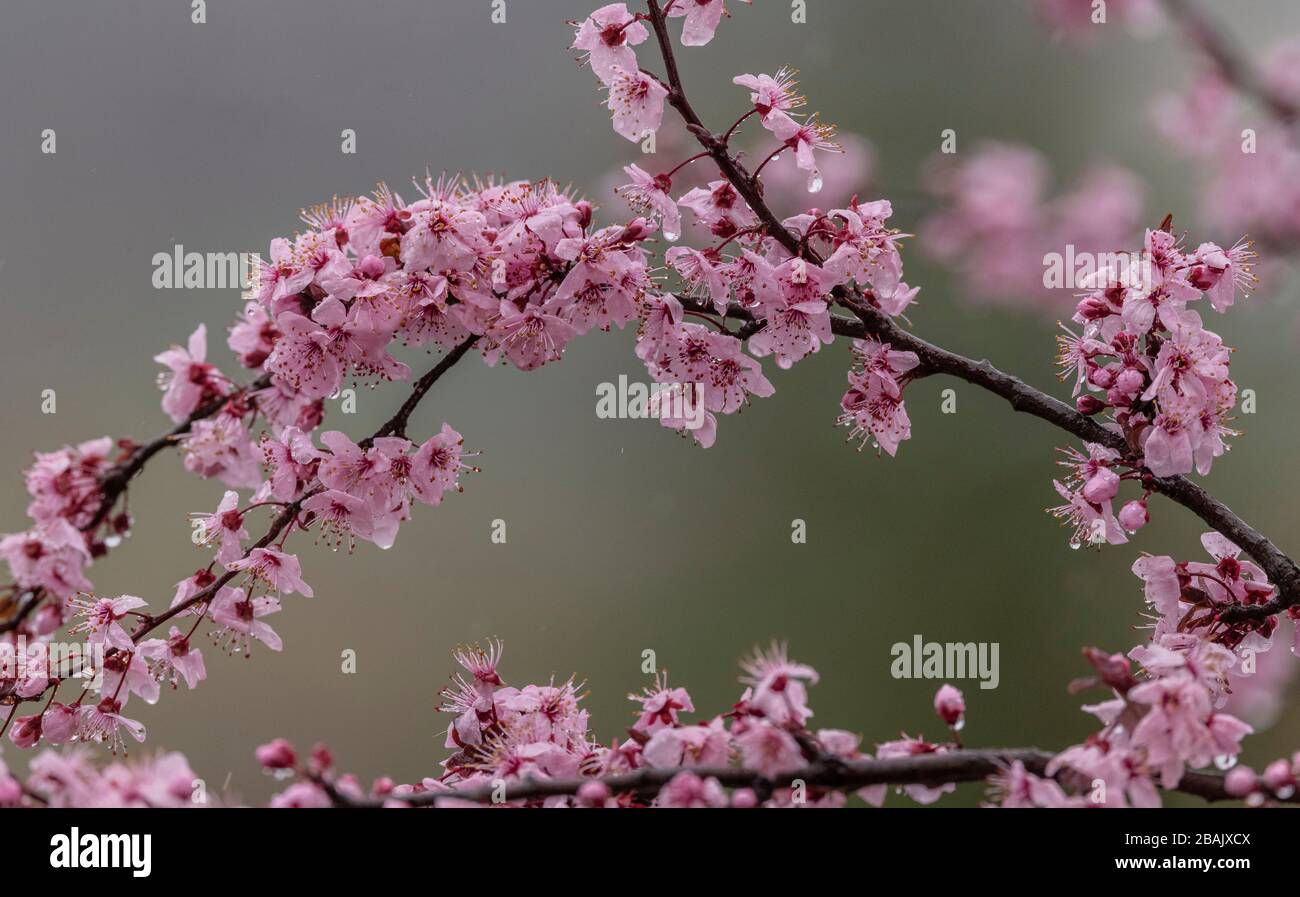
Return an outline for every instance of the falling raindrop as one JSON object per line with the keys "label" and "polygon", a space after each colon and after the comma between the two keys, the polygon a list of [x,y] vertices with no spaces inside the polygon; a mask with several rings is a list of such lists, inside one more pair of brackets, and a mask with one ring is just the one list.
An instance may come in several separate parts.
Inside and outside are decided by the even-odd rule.
{"label": "falling raindrop", "polygon": [[807,185],[808,193],[815,194],[822,190],[824,183],[822,176],[819,169],[813,169],[808,178]]}
{"label": "falling raindrop", "polygon": [[965,725],[965,721],[963,717],[957,721],[951,728],[955,732],[959,732],[963,730]]}
{"label": "falling raindrop", "polygon": [[662,232],[665,239],[671,242],[675,242],[681,238],[680,225],[674,226],[670,226],[665,222]]}
{"label": "falling raindrop", "polygon": [[1234,755],[1221,755],[1214,758],[1214,765],[1220,770],[1226,771],[1237,765],[1237,757]]}

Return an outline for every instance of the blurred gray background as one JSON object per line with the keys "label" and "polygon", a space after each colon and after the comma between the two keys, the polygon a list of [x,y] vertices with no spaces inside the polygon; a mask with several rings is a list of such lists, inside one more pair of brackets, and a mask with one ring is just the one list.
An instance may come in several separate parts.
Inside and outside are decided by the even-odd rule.
{"label": "blurred gray background", "polygon": [[[251,661],[205,651],[210,679],[196,691],[129,708],[149,726],[149,747],[183,750],[210,786],[262,801],[276,785],[258,772],[251,749],[275,736],[331,745],[343,769],[410,782],[436,770],[446,719],[433,712],[456,644],[497,635],[507,643],[503,673],[512,685],[572,674],[587,681],[594,732],[607,743],[625,730],[645,648],[711,713],[738,698],[736,660],[756,643],[779,637],[824,676],[812,694],[817,724],[860,730],[870,743],[917,732],[941,736],[929,705],[938,682],[891,680],[889,645],[921,633],[927,640],[1000,642],[1001,687],[987,692],[966,681],[969,744],[1065,746],[1093,730],[1064,685],[1082,672],[1080,645],[1126,650],[1139,641],[1140,583],[1128,571],[1139,550],[1198,558],[1200,525],[1189,513],[1155,498],[1152,525],[1129,546],[1079,553],[1047,514],[1061,434],[960,383],[932,378],[909,388],[914,437],[893,460],[853,452],[833,425],[848,360],[842,342],[773,379],[777,395],[721,423],[717,446],[705,452],[649,422],[596,419],[595,384],[641,373],[628,331],[576,340],[561,363],[528,375],[466,362],[440,383],[415,417],[413,436],[449,420],[483,456],[463,495],[417,512],[388,553],[362,543],[351,557],[298,543],[315,599],[290,598],[274,622],[287,643],[283,655],[257,649]],[[237,290],[153,290],[154,252],[259,250],[298,227],[297,209],[386,180],[400,190],[426,168],[551,177],[594,193],[612,166],[636,160],[636,147],[613,134],[592,74],[574,64],[566,19],[582,18],[598,3],[508,0],[508,23],[491,24],[489,0],[210,0],[206,25],[191,25],[188,2],[7,0],[0,14],[0,182],[6,191],[0,233],[6,423],[0,430],[0,530],[26,527],[21,471],[33,452],[100,435],[149,437],[165,429],[151,356],[207,322],[211,359],[236,372],[223,332],[240,305]],[[1143,43],[1118,35],[1081,50],[1053,42],[1021,3],[1002,0],[809,0],[809,24],[791,25],[787,3],[737,6],[708,49],[680,51],[684,76],[700,114],[720,128],[746,108],[731,75],[797,66],[812,110],[874,142],[880,158],[879,194],[896,198],[896,226],[916,226],[919,165],[950,127],[967,148],[980,136],[1028,142],[1046,152],[1067,184],[1094,160],[1124,163],[1148,179],[1152,222],[1171,210],[1187,226],[1195,210],[1190,170],[1173,161],[1148,122],[1149,99],[1184,82],[1194,57],[1170,33]],[[1212,490],[1282,545],[1297,551],[1296,285],[1289,283],[1214,324],[1234,347],[1235,379],[1258,392],[1259,412],[1211,477]],[[89,573],[102,594],[133,593],[166,607],[174,583],[207,561],[190,543],[186,512],[213,508],[224,487],[186,475],[174,452],[159,457],[130,491],[135,535]],[[1053,321],[959,302],[961,285],[910,250],[906,279],[922,286],[916,332],[1053,388]],[[1248,48],[1300,30],[1300,8],[1288,0],[1217,3]],[[358,414],[326,421],[359,437],[393,412],[405,394],[402,386],[361,394]],[[1300,714],[1288,710],[1271,733],[1249,740],[1246,760],[1263,763],[1300,742]],[[940,415],[939,390],[956,388],[960,413]],[[40,391],[57,390],[58,414],[40,414]],[[489,542],[492,519],[508,521],[508,544]],[[340,674],[340,651],[358,652],[358,674]],[[357,154],[340,154],[341,129],[357,130]],[[808,521],[808,544],[790,544],[794,517]],[[57,155],[40,154],[44,128],[57,130]],[[617,205],[599,213],[606,222],[627,217]],[[978,801],[980,788],[965,786],[958,801]]]}

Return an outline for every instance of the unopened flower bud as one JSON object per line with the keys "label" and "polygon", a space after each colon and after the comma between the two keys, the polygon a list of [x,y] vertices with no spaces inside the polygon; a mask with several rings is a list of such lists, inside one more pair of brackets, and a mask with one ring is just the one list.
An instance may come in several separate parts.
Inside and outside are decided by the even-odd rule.
{"label": "unopened flower bud", "polygon": [[580,787],[576,795],[580,806],[591,807],[603,807],[611,795],[610,789],[602,782],[594,780],[585,783]]}
{"label": "unopened flower bud", "polygon": [[1253,792],[1257,789],[1258,780],[1256,774],[1251,768],[1244,766],[1237,766],[1228,772],[1224,781],[1224,789],[1227,794],[1233,797],[1242,798]]}
{"label": "unopened flower bud", "polygon": [[1107,407],[1106,403],[1091,394],[1082,394],[1076,400],[1076,408],[1079,413],[1086,415],[1093,415],[1098,413]]}
{"label": "unopened flower bud", "polygon": [[1121,509],[1118,515],[1119,524],[1128,532],[1135,533],[1149,522],[1149,515],[1145,499],[1136,499],[1126,503]]}
{"label": "unopened flower bud", "polygon": [[966,707],[962,693],[954,687],[945,683],[937,692],[934,699],[934,708],[937,715],[950,727],[954,726],[961,722]]}
{"label": "unopened flower bud", "polygon": [[259,764],[266,769],[276,770],[292,768],[296,763],[296,754],[291,744],[283,738],[277,738],[271,742],[260,746],[256,750],[255,755]]}

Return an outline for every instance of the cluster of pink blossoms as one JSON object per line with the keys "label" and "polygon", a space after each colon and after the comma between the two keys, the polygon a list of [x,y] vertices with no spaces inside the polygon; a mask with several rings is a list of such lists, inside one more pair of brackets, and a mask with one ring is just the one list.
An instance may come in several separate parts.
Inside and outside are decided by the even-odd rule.
{"label": "cluster of pink blossoms", "polygon": [[[818,682],[815,669],[789,659],[782,645],[758,652],[742,663],[745,690],[730,711],[693,723],[683,717],[696,711],[688,690],[670,685],[662,673],[641,693],[628,696],[638,707],[626,738],[602,746],[591,732],[588,714],[581,706],[581,687],[571,679],[558,684],[507,686],[499,672],[500,644],[463,650],[455,656],[464,669],[445,690],[442,711],[453,716],[444,744],[455,752],[442,763],[443,773],[412,785],[396,785],[384,778],[365,789],[353,776],[335,776],[316,761],[300,765],[292,747],[282,740],[259,748],[258,759],[269,771],[294,770],[300,777],[272,802],[279,806],[329,806],[333,800],[321,783],[324,779],[351,801],[378,801],[401,807],[407,799],[436,799],[439,806],[475,805],[466,792],[490,791],[493,787],[534,781],[589,779],[571,794],[494,803],[552,807],[665,807],[843,806],[847,798],[846,789],[781,787],[762,794],[747,786],[729,791],[707,772],[737,766],[772,780],[799,770],[816,761],[834,758],[848,762],[872,757],[860,750],[861,736],[839,729],[811,729],[807,687]],[[635,790],[614,791],[601,779],[647,769],[680,770],[649,801]],[[956,746],[906,737],[876,746],[877,758],[944,752]],[[935,711],[953,731],[961,727],[965,706],[960,692],[946,684],[935,697]],[[908,786],[903,790],[920,803],[930,803],[955,786]],[[887,785],[874,785],[853,792],[877,807],[886,797]]]}
{"label": "cluster of pink blossoms", "polygon": [[[93,558],[104,554],[131,526],[126,514],[107,519],[90,534],[83,531],[95,525],[102,497],[101,479],[111,467],[112,439],[102,438],[52,452],[37,453],[34,464],[25,473],[27,490],[32,499],[27,509],[33,527],[23,532],[6,535],[0,541],[0,554],[9,565],[12,581],[22,591],[45,590],[61,601],[91,586],[83,571]],[[43,635],[61,624],[61,617],[47,605],[38,616],[36,630]]]}
{"label": "cluster of pink blossoms", "polygon": [[184,808],[204,805],[208,800],[201,783],[182,754],[175,752],[99,765],[90,750],[84,747],[76,747],[62,753],[47,749],[31,759],[25,783],[7,772],[4,762],[0,760],[0,807],[32,806],[30,795],[38,796],[40,806],[59,808]]}
{"label": "cluster of pink blossoms", "polygon": [[[860,747],[861,736],[840,729],[811,729],[807,687],[819,680],[815,669],[789,659],[783,645],[756,652],[742,663],[744,691],[730,711],[695,723],[682,718],[696,711],[687,689],[671,686],[662,673],[641,693],[628,696],[638,706],[626,738],[602,746],[592,734],[579,685],[573,681],[516,687],[507,685],[498,670],[502,646],[460,649],[455,655],[465,672],[454,677],[440,709],[451,716],[445,746],[454,750],[440,774],[406,786],[382,777],[366,787],[353,775],[338,772],[331,750],[317,744],[304,758],[283,738],[257,748],[258,764],[277,777],[293,779],[269,804],[278,808],[323,808],[345,803],[374,803],[394,807],[436,799],[438,806],[471,806],[483,803],[547,807],[837,807],[845,804],[849,789],[810,786],[725,788],[708,772],[733,767],[768,778],[779,778],[818,762],[871,759]],[[97,768],[88,752],[81,748],[63,753],[45,751],[33,758],[25,785],[0,765],[0,806],[21,806],[35,799],[49,806],[201,806],[238,802],[229,795],[207,795],[179,753]],[[942,753],[956,748],[955,734],[964,726],[965,702],[960,691],[946,684],[935,694],[934,711],[954,735],[954,742],[936,743],[906,736],[877,746],[876,757],[883,759]],[[533,781],[587,779],[570,794],[505,801],[471,797],[469,793]],[[613,791],[601,778],[640,770],[681,770],[648,797],[639,790]],[[909,785],[898,790],[920,803],[929,804],[956,787]],[[874,785],[853,792],[876,807],[883,803],[889,786]]]}
{"label": "cluster of pink blossoms", "polygon": [[[1083,708],[1101,721],[1103,728],[1087,740],[1058,754],[1047,768],[1047,774],[1081,781],[1083,794],[1067,796],[1057,783],[1018,770],[1007,786],[1007,806],[1160,806],[1158,787],[1177,788],[1187,770],[1210,766],[1235,767],[1243,737],[1254,729],[1224,708],[1235,687],[1255,673],[1255,657],[1270,650],[1277,619],[1270,617],[1257,622],[1225,623],[1220,613],[1228,607],[1259,605],[1274,597],[1275,589],[1258,566],[1241,557],[1241,550],[1215,531],[1201,537],[1212,562],[1179,562],[1168,556],[1143,556],[1132,567],[1141,581],[1153,620],[1150,641],[1132,649],[1127,657],[1090,648],[1084,652],[1096,675],[1073,684],[1078,688],[1103,687],[1110,690],[1111,698]],[[1295,792],[1289,764],[1283,776],[1274,764],[1261,784],[1250,770],[1234,768],[1225,781],[1226,793],[1261,803],[1270,798],[1288,799]],[[1141,674],[1134,673],[1133,661],[1141,666]]]}
{"label": "cluster of pink blossoms", "polygon": [[[1237,434],[1226,425],[1237,398],[1237,388],[1229,375],[1229,351],[1218,335],[1204,328],[1201,315],[1187,304],[1205,297],[1220,314],[1233,305],[1237,292],[1252,286],[1251,263],[1255,254],[1244,241],[1226,250],[1213,243],[1203,243],[1193,252],[1183,252],[1178,238],[1164,229],[1148,231],[1143,252],[1119,256],[1115,266],[1096,275],[1100,286],[1080,297],[1073,320],[1083,328],[1080,335],[1068,330],[1059,340],[1063,380],[1073,376],[1077,410],[1090,416],[1106,411],[1112,420],[1108,426],[1124,437],[1133,457],[1101,445],[1089,444],[1086,453],[1071,450],[1063,463],[1072,473],[1065,483],[1054,484],[1066,504],[1053,511],[1075,528],[1070,544],[1120,544],[1147,522],[1146,496],[1151,492],[1143,479],[1191,473],[1208,474],[1214,460],[1227,450],[1225,438]],[[1112,505],[1125,478],[1143,484],[1145,495],[1126,504],[1116,516]]]}
{"label": "cluster of pink blossoms", "polygon": [[[163,411],[184,429],[177,443],[187,470],[230,487],[214,510],[191,515],[196,543],[213,551],[211,562],[179,582],[169,608],[156,613],[138,596],[95,597],[82,568],[129,530],[130,518],[102,488],[113,468],[106,439],[38,458],[28,477],[35,528],[2,542],[16,582],[40,608],[14,628],[10,640],[50,638],[61,626],[105,650],[99,701],[87,689],[67,704],[52,699],[38,714],[20,715],[16,703],[4,725],[16,744],[100,739],[117,748],[125,735],[141,741],[145,726],[123,714],[132,695],[153,704],[163,683],[195,687],[207,672],[194,638],[202,625],[225,652],[250,654],[254,642],[279,651],[283,642],[268,618],[280,612],[284,595],[313,595],[286,541],[294,530],[312,530],[338,547],[361,539],[387,549],[415,503],[438,504],[468,467],[460,435],[449,426],[421,444],[407,439],[402,429],[360,441],[322,427],[327,399],[349,385],[411,379],[411,369],[393,354],[398,345],[464,350],[471,341],[490,365],[503,360],[524,371],[558,360],[573,337],[638,321],[637,353],[656,382],[673,385],[705,408],[704,427],[664,409],[660,423],[712,444],[718,415],[737,412],[752,397],[774,392],[757,359],[770,355],[785,369],[831,341],[831,291],[853,283],[885,313],[900,314],[917,292],[902,282],[897,232],[885,227],[891,207],[883,201],[797,215],[785,222],[822,264],[788,253],[759,226],[756,215],[724,179],[671,198],[671,174],[649,176],[630,165],[627,198],[648,217],[594,229],[591,206],[546,181],[474,182],[426,176],[413,203],[382,185],[370,196],[316,207],[303,214],[306,231],[273,241],[227,343],[255,380],[243,387],[209,360],[206,328],[159,355]],[[644,80],[631,49],[648,35],[643,20],[614,3],[579,25],[575,43],[610,90],[616,128],[629,133],[659,124],[662,86]],[[909,432],[900,392],[910,365],[903,355],[868,340],[855,351],[864,368],[851,374],[843,421],[892,453]],[[822,179],[813,152],[830,149],[828,129],[794,112],[803,102],[788,74],[737,77],[750,92],[750,110],[781,143],[770,159],[789,149],[814,190]],[[660,290],[647,244],[658,232],[675,239],[681,230],[679,204],[720,242],[701,250],[673,246],[664,259],[685,285],[682,298]],[[687,44],[707,43],[723,9],[719,2],[669,8],[684,21]],[[61,684],[57,676],[2,682],[10,701],[32,701]],[[279,517],[269,535],[255,541],[249,517],[261,508]],[[721,323],[738,306],[753,321],[747,334],[736,334]],[[126,442],[119,465],[140,448]]]}
{"label": "cluster of pink blossoms", "polygon": [[[1157,786],[1176,789],[1187,771],[1212,765],[1232,769],[1225,781],[1225,792],[1258,806],[1273,798],[1288,800],[1295,792],[1291,765],[1282,760],[1272,765],[1261,781],[1247,768],[1235,768],[1243,737],[1254,729],[1223,709],[1234,689],[1254,672],[1254,656],[1269,650],[1276,621],[1271,618],[1259,624],[1227,625],[1218,614],[1228,606],[1259,604],[1275,594],[1260,568],[1240,557],[1240,549],[1213,531],[1201,539],[1214,562],[1176,562],[1168,556],[1144,556],[1132,566],[1134,573],[1143,580],[1147,602],[1156,619],[1149,642],[1130,650],[1128,657],[1088,648],[1084,653],[1096,676],[1073,683],[1075,688],[1106,687],[1111,698],[1083,708],[1100,720],[1104,727],[1081,744],[1060,752],[1046,768],[1047,775],[1078,784],[1081,793],[1068,795],[1055,780],[1040,778],[1017,767],[1001,780],[1005,806],[1040,807],[1080,806],[1153,807],[1161,804]],[[1133,662],[1141,665],[1141,673],[1134,673]]]}
{"label": "cluster of pink blossoms", "polygon": [[[637,321],[636,354],[656,382],[678,388],[705,409],[704,426],[660,408],[660,422],[711,446],[718,419],[773,391],[758,358],[787,369],[834,340],[831,305],[848,299],[891,317],[903,314],[918,292],[906,284],[890,202],[852,200],[827,212],[815,208],[782,220],[783,242],[726,177],[674,191],[673,175],[714,153],[751,116],[778,142],[748,180],[760,196],[762,170],[788,152],[809,193],[823,189],[819,152],[838,150],[786,71],[733,78],[749,92],[749,108],[710,149],[656,175],[630,164],[622,193],[639,216],[626,224],[594,229],[592,206],[547,182],[476,182],[426,177],[410,205],[389,189],[304,212],[305,232],[274,241],[227,343],[256,380],[242,387],[207,360],[206,329],[159,355],[164,412],[187,428],[179,440],[186,469],[230,486],[214,510],[192,515],[196,542],[212,551],[211,563],[179,582],[169,610],[154,616],[137,596],[95,597],[83,569],[130,531],[129,514],[116,511],[109,438],[38,456],[27,477],[33,528],[0,540],[14,578],[10,598],[25,597],[36,610],[11,628],[5,649],[38,648],[63,627],[103,651],[96,682],[67,704],[54,699],[63,680],[49,668],[0,677],[0,702],[12,708],[0,727],[18,747],[145,738],[145,726],[123,714],[131,696],[154,704],[165,685],[194,687],[207,676],[203,656],[192,643],[201,625],[230,653],[283,646],[269,622],[286,595],[314,595],[285,540],[298,529],[341,546],[363,540],[388,549],[415,503],[437,505],[470,468],[460,435],[448,425],[421,444],[405,438],[406,417],[362,442],[322,427],[326,400],[348,385],[410,379],[411,369],[392,354],[399,345],[479,352],[527,371],[558,360],[573,337]],[[494,783],[589,778],[574,793],[520,801],[549,807],[644,805],[642,789],[614,792],[603,778],[644,770],[682,769],[653,798],[655,806],[841,806],[852,789],[728,788],[707,773],[737,765],[766,783],[811,765],[869,759],[852,732],[808,729],[807,687],[818,675],[774,647],[744,663],[746,691],[730,711],[693,723],[691,696],[662,677],[634,700],[640,708],[626,739],[604,746],[593,738],[576,682],[507,687],[497,645],[457,653],[464,673],[444,692],[449,756],[440,775],[406,787],[384,779],[365,789],[318,746],[305,761],[283,740],[258,749],[263,767],[296,779],[273,805],[310,806],[423,798],[474,803]],[[1228,374],[1228,351],[1188,304],[1205,297],[1221,313],[1253,282],[1249,245],[1184,247],[1166,228],[1147,232],[1144,250],[1099,272],[1074,313],[1082,332],[1060,340],[1081,414],[1107,413],[1127,452],[1094,443],[1068,453],[1059,514],[1074,526],[1073,544],[1120,543],[1145,523],[1154,478],[1208,470],[1222,452],[1237,389]],[[1099,734],[1055,757],[1043,778],[1015,763],[993,778],[1003,806],[1153,805],[1191,769],[1233,763],[1251,726],[1222,710],[1248,656],[1269,649],[1277,619],[1224,617],[1224,610],[1268,602],[1276,589],[1226,538],[1212,532],[1203,539],[1213,564],[1144,556],[1134,565],[1156,618],[1151,641],[1125,655],[1085,652],[1111,699],[1087,708],[1104,724]],[[1003,287],[1063,240],[1104,247],[1132,228],[1136,202],[1131,184],[1114,172],[1047,207],[1041,201],[1042,174],[1032,155],[995,147],[937,177],[953,208],[930,229],[941,252],[978,261],[971,279]],[[167,805],[193,803],[193,775],[179,754],[98,769],[76,750],[36,756],[26,789],[0,765],[0,803]],[[615,132],[638,142],[659,129],[670,88],[638,65],[634,48],[649,39],[648,15],[607,4],[576,26],[575,41],[608,94]],[[919,356],[874,338],[856,339],[838,423],[892,456],[911,432],[902,391],[921,372]],[[879,760],[958,750],[965,708],[961,693],[944,685],[934,709],[955,736],[950,744],[905,737],[876,747]],[[665,14],[683,21],[682,44],[707,45],[725,11],[723,0],[668,0]],[[1278,760],[1260,778],[1242,768],[1229,777],[1231,793],[1260,802],[1294,793],[1294,765]],[[711,245],[669,247],[662,258],[682,286],[673,294],[651,261],[655,234],[675,243],[683,232],[683,208]],[[253,542],[248,515],[266,507],[277,515],[268,535]],[[927,804],[955,787],[912,784],[900,790]],[[1113,510],[1125,479],[1141,484],[1143,496]],[[873,784],[854,793],[878,806],[887,787]],[[19,707],[50,692],[40,712],[19,716]],[[1074,795],[1065,788],[1080,775],[1094,790]],[[118,466],[140,449],[123,441]]]}
{"label": "cluster of pink blossoms", "polygon": [[[732,183],[722,177],[674,196],[673,176],[689,164],[708,156],[701,152],[668,171],[652,174],[633,164],[624,169],[631,182],[620,191],[634,209],[658,221],[664,238],[674,243],[683,231],[683,207],[717,243],[701,249],[673,245],[663,259],[682,282],[685,294],[722,316],[739,308],[757,324],[746,343],[754,358],[773,356],[779,368],[788,368],[833,341],[830,310],[833,290],[856,284],[871,304],[890,315],[901,314],[918,292],[903,282],[898,242],[904,235],[885,226],[892,212],[889,202],[852,203],[825,213],[815,209],[783,220],[782,225],[800,239],[801,255],[791,253],[769,234]],[[685,321],[682,302],[670,292],[647,298],[636,350],[654,381],[681,387],[706,409],[702,425],[690,428],[692,437],[707,448],[716,438],[716,414],[739,410],[751,395],[765,397],[774,391],[757,362],[743,353],[744,341],[727,331],[717,332],[703,324]],[[660,128],[668,88],[637,65],[634,47],[650,37],[644,14],[633,14],[621,3],[601,7],[577,26],[574,43],[609,93],[615,131],[634,141]],[[754,115],[779,143],[754,173],[788,152],[814,194],[824,185],[817,153],[841,149],[830,140],[834,129],[796,111],[807,103],[789,71],[774,74],[742,74],[732,80],[749,91],[750,107],[730,130]],[[906,354],[863,343],[856,355],[886,352],[885,368],[852,374],[841,421],[891,453],[911,433],[901,398],[903,380],[890,374],[888,359]],[[683,44],[698,47],[711,41],[723,3],[668,4],[668,16],[685,16]],[[660,413],[662,424],[679,429],[688,428],[680,415]]]}

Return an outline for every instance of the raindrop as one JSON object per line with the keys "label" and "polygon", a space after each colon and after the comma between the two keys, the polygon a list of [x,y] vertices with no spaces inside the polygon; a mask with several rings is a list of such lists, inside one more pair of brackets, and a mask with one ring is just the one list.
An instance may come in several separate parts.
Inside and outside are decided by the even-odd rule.
{"label": "raindrop", "polygon": [[1234,755],[1221,755],[1214,758],[1214,765],[1220,770],[1228,770],[1237,765],[1237,757]]}
{"label": "raindrop", "polygon": [[824,183],[821,173],[818,169],[814,169],[809,175],[807,183],[807,189],[809,193],[814,194],[818,193],[822,190]]}
{"label": "raindrop", "polygon": [[962,719],[960,719],[951,727],[954,732],[958,732],[963,730],[965,725],[965,721],[963,717]]}
{"label": "raindrop", "polygon": [[1295,795],[1296,791],[1295,787],[1292,785],[1284,785],[1276,790],[1276,796],[1282,800],[1288,800]]}

